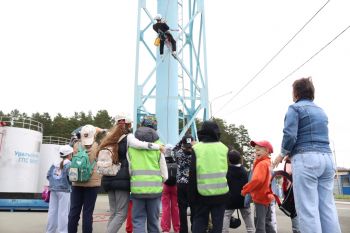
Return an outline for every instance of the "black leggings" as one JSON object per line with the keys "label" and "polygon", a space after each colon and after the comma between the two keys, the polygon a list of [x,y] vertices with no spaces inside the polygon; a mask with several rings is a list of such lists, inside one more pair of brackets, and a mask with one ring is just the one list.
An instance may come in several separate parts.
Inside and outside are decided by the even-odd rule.
{"label": "black leggings", "polygon": [[[164,33],[166,34],[165,36],[170,42],[172,46],[172,51],[176,51],[176,42],[173,37],[170,33]],[[161,56],[164,52],[164,47],[165,41],[161,36],[160,45],[160,54]]]}

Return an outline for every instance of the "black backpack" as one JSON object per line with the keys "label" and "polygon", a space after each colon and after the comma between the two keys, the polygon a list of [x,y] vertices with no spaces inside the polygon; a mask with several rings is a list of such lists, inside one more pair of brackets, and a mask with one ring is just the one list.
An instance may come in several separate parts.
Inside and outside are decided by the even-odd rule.
{"label": "black backpack", "polygon": [[166,185],[172,186],[176,185],[176,180],[177,168],[177,164],[173,157],[172,156],[170,157],[165,157],[166,162],[167,166],[168,174],[168,178],[165,182]]}
{"label": "black backpack", "polygon": [[296,211],[295,206],[293,191],[293,183],[292,176],[286,172],[286,164],[291,162],[287,160],[284,166],[284,170],[275,171],[271,179],[271,183],[273,182],[273,179],[280,177],[282,180],[282,202],[279,196],[272,192],[271,184],[270,185],[270,189],[273,194],[278,205],[281,211],[285,213],[288,216],[292,218],[296,217],[297,215]]}

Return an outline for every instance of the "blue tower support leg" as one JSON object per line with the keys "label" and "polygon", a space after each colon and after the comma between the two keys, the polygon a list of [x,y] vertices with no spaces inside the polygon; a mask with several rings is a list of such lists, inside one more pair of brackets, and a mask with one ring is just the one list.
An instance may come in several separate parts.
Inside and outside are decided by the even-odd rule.
{"label": "blue tower support leg", "polygon": [[[177,61],[170,55],[172,47],[168,48],[164,45],[164,61],[157,67],[156,74],[156,114],[158,122],[158,131],[162,141],[168,143],[175,145],[178,140],[178,130],[179,126],[178,113],[178,70]],[[177,28],[178,16],[178,8],[177,1],[164,1],[158,0],[157,5],[157,13],[160,13],[164,17],[165,17],[170,28]],[[174,38],[178,37],[172,31]],[[160,59],[160,55],[157,53],[157,59]]]}

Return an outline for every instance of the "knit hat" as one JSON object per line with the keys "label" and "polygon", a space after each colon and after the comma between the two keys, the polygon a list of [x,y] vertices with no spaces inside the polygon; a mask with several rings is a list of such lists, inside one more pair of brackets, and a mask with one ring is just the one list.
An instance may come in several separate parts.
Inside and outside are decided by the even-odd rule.
{"label": "knit hat", "polygon": [[146,127],[153,128],[151,129],[157,130],[157,121],[155,116],[147,115],[149,116],[144,116],[141,122],[141,126]]}

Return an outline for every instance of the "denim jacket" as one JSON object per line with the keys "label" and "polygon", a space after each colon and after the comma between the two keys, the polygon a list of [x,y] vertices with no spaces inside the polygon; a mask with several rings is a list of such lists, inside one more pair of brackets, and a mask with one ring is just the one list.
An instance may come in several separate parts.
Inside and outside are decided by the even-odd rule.
{"label": "denim jacket", "polygon": [[68,178],[68,174],[71,162],[70,161],[66,162],[65,162],[62,171],[59,167],[59,164],[53,164],[50,168],[47,174],[47,178],[49,181],[49,187],[50,191],[66,192],[70,192],[71,190],[71,183]]}
{"label": "denim jacket", "polygon": [[329,144],[328,129],[328,118],[324,111],[310,100],[306,99],[301,99],[289,106],[288,110],[285,116],[284,123],[282,146],[281,151],[281,155],[284,156],[288,155],[291,156],[298,153],[314,151],[317,152],[330,153],[331,151]]}

